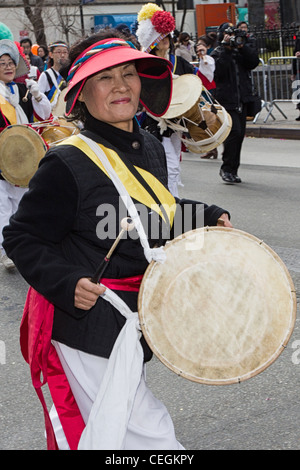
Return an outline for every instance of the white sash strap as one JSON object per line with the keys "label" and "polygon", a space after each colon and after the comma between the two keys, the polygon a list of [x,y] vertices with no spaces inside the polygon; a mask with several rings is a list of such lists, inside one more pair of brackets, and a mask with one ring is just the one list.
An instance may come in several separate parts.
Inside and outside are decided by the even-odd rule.
{"label": "white sash strap", "polygon": [[137,389],[141,378],[143,366],[143,351],[139,340],[141,335],[138,316],[137,312],[133,313],[123,301],[112,291],[106,288],[104,298],[120,311],[126,318],[126,322],[119,335],[109,359],[107,368],[95,401],[92,407],[87,424],[83,432],[78,446],[78,450],[121,450],[123,449],[126,432]]}
{"label": "white sash strap", "polygon": [[[116,341],[108,362],[108,366],[92,409],[86,426],[83,432],[79,443],[78,450],[123,450],[127,428],[137,389],[141,379],[143,367],[143,352],[140,342],[141,332],[137,312],[132,312],[122,299],[107,287],[103,298],[109,302],[127,319]],[[98,157],[106,170],[125,204],[138,232],[144,250],[145,256],[148,261],[154,260],[163,262],[166,258],[162,247],[155,249],[150,248],[146,235],[136,208],[130,196],[114,170],[102,149],[92,140],[80,134],[79,137],[86,142]]]}
{"label": "white sash strap", "polygon": [[150,249],[149,243],[135,205],[123,184],[120,180],[117,174],[110,163],[107,157],[103,151],[97,143],[83,135],[80,134],[77,136],[87,143],[99,159],[103,165],[108,174],[120,195],[120,196],[126,207],[134,223],[144,250],[144,254],[146,258],[149,263],[153,260],[160,262],[163,262],[165,259],[165,253],[163,247],[155,248]]}

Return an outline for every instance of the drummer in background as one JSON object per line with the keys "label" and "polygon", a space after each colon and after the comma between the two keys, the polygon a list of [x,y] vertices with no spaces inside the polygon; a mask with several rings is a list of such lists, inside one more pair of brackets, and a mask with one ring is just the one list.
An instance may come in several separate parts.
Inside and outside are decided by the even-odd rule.
{"label": "drummer in background", "polygon": [[59,96],[61,92],[66,86],[66,82],[64,78],[61,74],[61,70],[66,67],[69,63],[69,51],[68,47],[66,43],[62,41],[58,41],[51,44],[49,48],[48,69],[43,71],[40,76],[38,81],[40,89],[43,93],[45,93],[51,103],[51,110],[56,104]]}
{"label": "drummer in background", "polygon": [[[139,103],[156,115],[161,116],[169,106],[172,82],[171,65],[168,61],[137,50],[126,36],[116,30],[105,29],[73,45],[70,51],[71,66],[66,97],[66,113],[69,118],[83,121],[84,129],[80,134],[50,149],[41,161],[40,167],[30,182],[29,190],[22,200],[18,211],[4,230],[5,248],[26,280],[35,289],[30,293],[38,298],[42,309],[54,308],[54,324],[49,326],[53,344],[48,361],[54,358],[53,347],[60,358],[55,367],[58,372],[63,367],[62,374],[51,374],[51,385],[66,374],[71,390],[69,397],[74,396],[84,423],[79,420],[76,406],[67,411],[67,393],[62,393],[63,386],[51,391],[55,401],[51,415],[60,449],[77,448],[80,435],[86,423],[106,370],[113,347],[125,323],[125,319],[116,306],[105,299],[105,287],[90,280],[111,247],[120,229],[120,220],[128,213],[124,203],[129,195],[146,218],[142,222],[147,237],[128,236],[120,241],[101,280],[101,284],[113,290],[133,312],[137,312],[137,301],[140,282],[153,253],[162,251],[153,247],[165,244],[166,236],[161,238],[154,226],[173,226],[171,210],[176,202],[168,190],[164,148],[158,140],[139,126],[135,118]],[[122,449],[182,449],[175,436],[172,421],[165,407],[151,394],[142,375],[137,381],[138,386],[128,424],[124,425],[126,432]],[[120,407],[127,409],[126,388],[119,384],[116,401],[107,409],[106,426],[115,423],[117,433],[104,430],[105,438],[110,440],[111,449],[117,449],[115,440],[122,426]],[[219,217],[223,219],[226,226],[231,227],[228,212],[220,207],[203,205],[196,206],[204,216],[204,225],[216,225]],[[102,144],[102,149],[123,184],[122,192],[125,197],[119,197],[118,182],[107,175],[103,167],[99,168],[99,158],[91,151],[100,152],[100,146],[94,143]],[[142,362],[148,362],[153,356],[143,337],[138,342],[143,348]],[[182,210],[194,208],[192,220],[195,227],[196,203],[191,201],[177,201]],[[42,313],[36,306],[36,311],[28,311],[30,322]],[[147,241],[150,252],[145,250],[142,241]],[[126,374],[126,379],[132,387],[131,375]],[[103,430],[103,423],[101,419],[97,427]],[[103,399],[110,399],[110,393],[105,393]],[[159,212],[159,206],[165,209],[164,215]],[[113,373],[119,372],[114,366]]]}
{"label": "drummer in background", "polygon": [[[14,79],[29,73],[28,68],[16,45],[12,40],[4,39],[0,41],[0,132],[9,125],[20,124],[26,124],[32,122],[34,117],[37,121],[48,119],[51,113],[51,109],[46,96],[41,93],[38,85],[34,80],[26,79],[26,85],[21,83],[15,83]],[[6,181],[1,175],[1,167],[0,170],[0,240],[1,260],[4,266],[8,269],[14,268],[14,264],[7,256],[2,246],[2,229],[8,222],[10,217],[16,210],[20,200],[26,190],[27,189],[14,186]],[[29,89],[29,95],[25,96]]]}
{"label": "drummer in background", "polygon": [[[175,28],[175,21],[171,13],[163,10],[155,4],[149,3],[142,7],[138,15],[138,27],[136,32],[138,40],[145,52],[167,59],[171,62],[173,67],[172,72],[174,75],[195,74],[199,70],[182,57],[174,54],[174,48],[172,38],[172,34]],[[168,173],[168,186],[170,191],[175,197],[179,197],[178,186],[182,185],[180,177],[180,166],[182,143],[180,138],[177,133],[169,129],[161,135],[160,129],[158,126],[158,122],[149,116],[144,114],[140,119],[140,123],[142,127],[155,135],[163,144],[166,153]]]}

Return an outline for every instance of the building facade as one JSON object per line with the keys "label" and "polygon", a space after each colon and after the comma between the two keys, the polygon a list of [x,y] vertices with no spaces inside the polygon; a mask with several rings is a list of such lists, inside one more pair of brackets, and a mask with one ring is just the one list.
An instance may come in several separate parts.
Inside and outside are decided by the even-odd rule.
{"label": "building facade", "polygon": [[[133,0],[124,1],[114,0],[44,0],[43,12],[42,15],[44,22],[46,38],[48,44],[58,39],[65,40],[71,44],[77,39],[82,36],[83,31],[86,35],[101,26],[101,24],[132,23],[141,7],[148,2],[144,1],[141,2]],[[18,41],[23,37],[30,37],[34,44],[36,41],[32,26],[25,14],[22,0],[2,0],[0,3],[0,21],[7,25],[11,29],[16,41]],[[183,2],[176,0],[164,0],[165,8],[175,15],[177,29],[183,29],[194,36],[197,36],[197,30],[195,12],[195,8],[197,4],[213,4],[224,3],[224,0],[187,0],[188,7],[182,28],[182,24],[183,10],[180,8]],[[245,3],[244,0],[232,2],[242,7]],[[33,0],[29,2],[34,12],[34,7],[37,2]]]}

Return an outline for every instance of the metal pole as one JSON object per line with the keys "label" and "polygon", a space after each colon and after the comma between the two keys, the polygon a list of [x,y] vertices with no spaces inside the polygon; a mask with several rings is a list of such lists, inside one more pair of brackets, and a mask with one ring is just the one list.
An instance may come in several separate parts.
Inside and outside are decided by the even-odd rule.
{"label": "metal pole", "polygon": [[284,9],[283,0],[280,0],[279,2],[280,10],[281,26],[281,28],[283,28],[285,20]]}
{"label": "metal pole", "polygon": [[172,0],[172,14],[175,19],[175,0]]}
{"label": "metal pole", "polygon": [[82,6],[83,4],[83,0],[79,0],[80,17],[81,25],[81,34],[83,38],[85,35],[84,23],[83,10]]}

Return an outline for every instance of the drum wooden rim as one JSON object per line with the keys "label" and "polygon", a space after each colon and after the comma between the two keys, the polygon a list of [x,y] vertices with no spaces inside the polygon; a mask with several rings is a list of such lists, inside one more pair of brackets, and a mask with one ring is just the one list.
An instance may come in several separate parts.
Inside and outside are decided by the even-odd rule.
{"label": "drum wooden rim", "polygon": [[27,188],[30,180],[37,170],[40,161],[44,156],[47,150],[47,146],[42,137],[32,127],[25,125],[17,124],[9,126],[2,131],[0,135],[0,165],[1,173],[5,180],[13,185]]}
{"label": "drum wooden rim", "polygon": [[[138,300],[138,311],[142,332],[148,344],[158,359],[172,371],[188,380],[208,385],[225,385],[242,382],[262,372],[276,360],[285,348],[293,331],[296,319],[296,293],[290,274],[280,257],[266,244],[254,236],[240,230],[221,227],[208,227],[188,232],[166,244],[165,249],[167,257],[166,263],[151,262],[146,271],[141,285]],[[239,321],[243,321],[242,326],[241,343],[245,349],[238,344],[239,337],[233,327],[233,341],[229,333],[229,340],[218,341],[222,354],[226,350],[221,360],[223,371],[217,364],[220,354],[213,357],[209,351],[208,360],[203,354],[203,348],[214,343],[215,329],[210,339],[210,326],[215,324],[210,317],[212,312],[201,314],[205,321],[206,334],[196,332],[185,321],[185,300],[177,301],[181,317],[173,315],[172,295],[179,290],[177,285],[182,285],[182,281],[189,271],[197,277],[205,265],[207,270],[210,263],[213,268],[217,267],[217,275],[224,271],[221,263],[229,260],[222,260],[222,244],[234,241],[236,246],[240,243],[243,248],[249,249],[241,255],[242,267],[233,275],[226,272],[227,280],[220,278],[218,283],[225,286],[231,282],[230,275],[241,277],[240,271],[243,271],[247,281],[246,294],[243,299],[245,302],[252,298],[253,305],[247,306],[242,315],[240,305],[239,316],[233,315],[237,322],[237,328],[240,328]],[[189,265],[177,276],[163,292],[170,266],[174,265],[177,249],[181,249],[182,258],[187,257]],[[220,320],[231,327],[232,318],[223,312],[217,300],[213,308],[221,311]],[[184,254],[182,248],[186,242],[190,244],[193,239],[196,250],[193,254]],[[201,354],[192,354],[192,339],[182,340],[184,335],[194,337]],[[261,279],[268,279],[269,294],[261,285]],[[247,326],[249,331],[244,332],[244,315],[249,315]],[[254,344],[246,343],[251,332],[254,336]],[[197,289],[207,289],[204,281],[202,286],[197,283]],[[237,255],[233,263],[239,268],[239,259]],[[195,256],[202,261],[195,263],[190,256]],[[212,249],[211,256],[207,257],[206,249]],[[199,310],[194,314],[193,318],[199,319]],[[267,266],[259,266],[257,258]],[[257,299],[254,303],[253,293],[257,294]],[[227,343],[230,350],[227,361]],[[278,309],[285,311],[278,316]],[[180,326],[176,325],[180,320],[184,323]],[[249,327],[258,328],[258,333]],[[251,311],[258,306],[258,312]],[[175,325],[171,326],[174,318]],[[210,248],[215,244],[217,248]],[[233,308],[230,302],[229,309]],[[194,362],[196,356],[200,357]]]}

